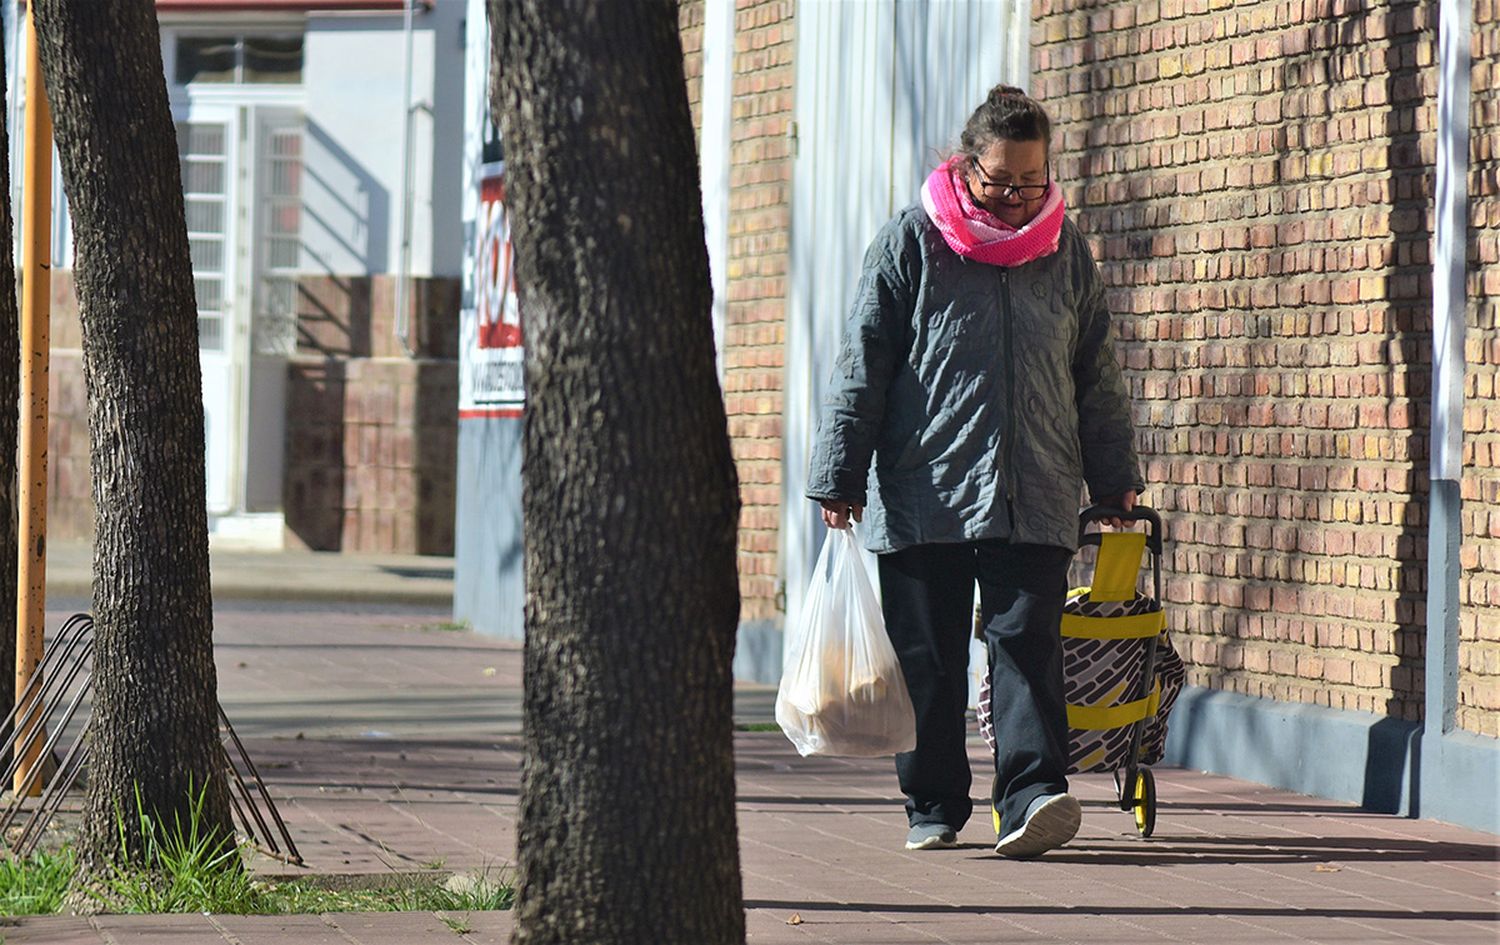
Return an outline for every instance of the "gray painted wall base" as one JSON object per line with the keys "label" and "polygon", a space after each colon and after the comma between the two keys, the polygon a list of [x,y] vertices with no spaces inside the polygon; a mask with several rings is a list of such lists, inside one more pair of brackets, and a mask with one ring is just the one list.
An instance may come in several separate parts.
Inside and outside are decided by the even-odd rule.
{"label": "gray painted wall base", "polygon": [[1440,739],[1442,757],[1423,750],[1422,727],[1417,723],[1371,714],[1284,702],[1188,686],[1172,710],[1165,762],[1189,768],[1215,772],[1301,793],[1351,802],[1377,812],[1432,818],[1500,834],[1496,805],[1496,775],[1500,768],[1500,742],[1477,736],[1450,735]]}
{"label": "gray painted wall base", "polygon": [[1417,812],[1419,816],[1457,824],[1500,834],[1500,746],[1496,739],[1461,731],[1452,731],[1438,737],[1424,736],[1422,744]]}
{"label": "gray painted wall base", "polygon": [[768,620],[743,621],[738,629],[735,653],[732,667],[734,679],[742,681],[775,684],[779,682],[782,672],[784,634],[780,622]]}
{"label": "gray painted wall base", "polygon": [[454,620],[468,622],[477,632],[506,639],[521,640],[524,634],[523,526],[521,503],[521,452],[523,420],[498,418],[459,420],[457,500],[455,538]]}

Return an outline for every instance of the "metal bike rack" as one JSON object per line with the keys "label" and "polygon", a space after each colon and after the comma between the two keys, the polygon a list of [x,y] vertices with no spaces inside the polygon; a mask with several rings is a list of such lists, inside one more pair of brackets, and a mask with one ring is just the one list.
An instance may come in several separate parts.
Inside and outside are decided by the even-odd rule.
{"label": "metal bike rack", "polygon": [[[86,770],[92,713],[93,671],[93,619],[88,613],[71,616],[47,647],[42,661],[0,726],[11,733],[0,746],[0,757],[11,756],[0,783],[10,785],[27,754],[35,751],[38,757],[19,789],[0,810],[0,840],[17,858],[29,855],[37,846],[45,829]],[[218,705],[220,763],[230,783],[230,803],[243,834],[258,850],[294,865],[304,862],[265,783],[222,708]],[[34,804],[27,804],[40,778],[47,784]],[[27,815],[13,837],[10,831],[23,814]],[[76,719],[78,725],[69,742],[68,733]],[[67,742],[60,761],[56,755]]]}

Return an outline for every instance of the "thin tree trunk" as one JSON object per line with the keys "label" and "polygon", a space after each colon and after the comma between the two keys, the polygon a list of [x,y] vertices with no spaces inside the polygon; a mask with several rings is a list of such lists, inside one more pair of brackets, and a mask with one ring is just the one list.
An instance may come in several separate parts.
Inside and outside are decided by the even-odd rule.
{"label": "thin tree trunk", "polygon": [[710,283],[675,1],[664,0],[491,0],[492,46],[526,342],[527,405],[523,483],[526,556],[525,763],[520,807],[517,943],[717,945],[744,941],[733,781],[731,663],[739,605],[736,566],[737,487],[713,353]]}
{"label": "thin tree trunk", "polygon": [[[18,490],[17,468],[18,456],[20,328],[13,253],[13,226],[10,193],[9,160],[0,160],[0,719],[14,707],[15,692],[14,679],[17,605],[18,529],[17,514]],[[0,120],[0,155],[9,155],[10,151],[6,122]],[[4,101],[6,71],[3,44],[0,44],[0,102]],[[9,735],[8,727],[0,722],[0,745]],[[8,764],[9,754],[0,752],[0,768]],[[1,792],[10,785],[0,785]]]}
{"label": "thin tree trunk", "polygon": [[206,530],[204,429],[195,298],[174,129],[169,109],[155,12],[151,0],[35,0],[40,51],[75,233],[75,279],[82,320],[97,533],[94,562],[95,633],[93,731],[84,836],[84,858],[92,863],[121,856],[116,819],[123,813],[129,857],[140,855],[134,812],[137,789],[146,811],[169,824],[185,814],[191,795],[206,791],[204,829],[231,837],[227,789],[217,763],[216,688]]}

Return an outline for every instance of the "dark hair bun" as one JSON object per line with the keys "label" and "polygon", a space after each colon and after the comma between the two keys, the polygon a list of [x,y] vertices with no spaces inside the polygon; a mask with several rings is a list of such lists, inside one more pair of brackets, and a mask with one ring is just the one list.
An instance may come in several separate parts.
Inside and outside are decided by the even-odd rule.
{"label": "dark hair bun", "polygon": [[989,92],[986,101],[976,109],[966,124],[960,140],[960,152],[976,158],[998,140],[1019,141],[1041,140],[1050,146],[1051,122],[1043,107],[1018,87],[1001,84],[993,87]]}

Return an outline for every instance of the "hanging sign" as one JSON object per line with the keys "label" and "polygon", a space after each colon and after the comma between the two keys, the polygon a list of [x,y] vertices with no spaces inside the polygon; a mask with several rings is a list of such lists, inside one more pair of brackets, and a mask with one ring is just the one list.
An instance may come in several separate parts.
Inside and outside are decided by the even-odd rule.
{"label": "hanging sign", "polygon": [[524,404],[524,366],[521,322],[514,275],[514,254],[505,195],[503,164],[485,166],[486,173],[480,184],[480,199],[474,228],[475,243],[471,249],[472,305],[462,312],[459,418],[521,417]]}

